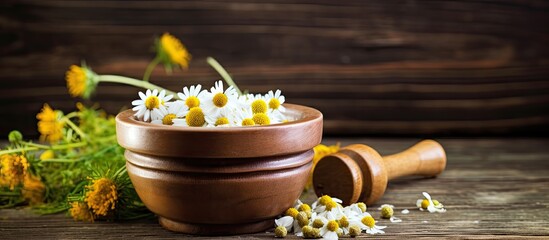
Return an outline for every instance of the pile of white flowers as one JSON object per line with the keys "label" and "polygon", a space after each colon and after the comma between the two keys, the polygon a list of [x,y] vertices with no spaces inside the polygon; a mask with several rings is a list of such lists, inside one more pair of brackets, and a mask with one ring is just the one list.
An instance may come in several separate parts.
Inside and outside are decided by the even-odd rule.
{"label": "pile of white flowers", "polygon": [[286,122],[290,120],[284,115],[285,109],[283,105],[285,99],[280,90],[270,91],[266,95],[256,94],[257,95],[249,94],[239,95],[233,86],[223,89],[223,81],[217,81],[214,86],[209,90],[203,90],[201,85],[192,86],[183,88],[183,92],[177,93],[178,100],[170,101],[175,97],[172,95],[167,95],[165,90],[148,90],[144,93],[139,91],[139,99],[132,102],[134,114],[139,120],[156,124],[197,127],[228,127],[243,126],[266,125]]}
{"label": "pile of white flowers", "polygon": [[[288,209],[283,217],[275,220],[275,237],[284,237],[289,233],[293,232],[297,236],[307,238],[313,238],[336,239],[340,237],[355,237],[364,232],[368,234],[381,234],[386,233],[382,230],[387,226],[380,226],[376,225],[376,220],[366,211],[367,207],[365,203],[360,202],[352,204],[346,207],[342,207],[340,199],[335,198],[325,195],[316,200],[311,206],[298,200],[293,207]],[[417,205],[420,211],[427,211],[431,213],[442,213],[446,211],[441,203],[436,200],[432,199],[428,193],[423,192],[424,199],[417,199]],[[381,210],[381,218],[388,219],[393,223],[398,223],[403,221],[394,216],[394,205],[384,204],[377,210]],[[406,208],[402,213],[406,215],[409,211]]]}
{"label": "pile of white flowers", "polygon": [[317,200],[310,206],[298,200],[294,207],[287,210],[285,216],[275,220],[275,236],[280,237],[285,237],[288,232],[294,232],[296,236],[307,238],[337,239],[341,236],[348,236],[355,237],[361,234],[363,231],[369,234],[380,234],[384,233],[383,229],[387,226],[377,226],[375,220],[367,211],[366,204],[361,202],[352,204],[346,207],[342,207],[341,200],[325,195]]}

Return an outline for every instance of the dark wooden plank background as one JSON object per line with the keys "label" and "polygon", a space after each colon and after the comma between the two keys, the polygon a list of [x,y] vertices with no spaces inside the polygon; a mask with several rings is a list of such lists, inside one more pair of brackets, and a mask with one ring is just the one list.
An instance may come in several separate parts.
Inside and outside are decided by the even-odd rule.
{"label": "dark wooden plank background", "polygon": [[[411,178],[396,180],[390,183],[382,199],[368,210],[378,221],[377,225],[387,225],[386,234],[371,236],[362,235],[364,239],[533,239],[547,239],[549,235],[549,162],[549,139],[443,139],[439,141],[447,151],[448,161],[446,170],[437,178],[409,180]],[[132,222],[109,223],[105,222],[88,223],[76,222],[64,215],[38,216],[23,210],[0,210],[0,239],[132,239],[183,239],[191,237],[162,229],[155,219]],[[400,139],[326,138],[327,143],[341,142],[343,146],[356,143],[368,144],[383,154],[391,154],[401,151],[415,143],[417,139]],[[444,204],[448,211],[441,214],[431,214],[417,210],[415,202],[425,190]],[[380,211],[376,208],[385,203],[396,205],[395,215],[404,221],[400,223],[391,223],[387,220],[379,219]],[[271,232],[228,237],[223,238],[238,239],[274,239]],[[315,197],[312,192],[305,192],[300,198],[306,202],[311,203]],[[406,215],[400,213],[404,209],[409,209],[410,213]],[[204,237],[198,239],[211,239],[211,237]]]}
{"label": "dark wooden plank background", "polygon": [[[151,47],[154,37],[167,31],[182,39],[194,57],[189,71],[167,76],[160,67],[154,72],[153,81],[176,91],[184,84],[211,85],[219,76],[204,63],[207,56],[214,56],[227,67],[241,87],[257,93],[280,87],[284,91],[289,102],[309,105],[320,109],[325,115],[326,134],[410,135],[533,135],[549,133],[549,2],[516,0],[483,1],[353,1],[310,0],[294,1],[279,0],[261,1],[61,1],[38,0],[22,1],[2,0],[0,6],[0,135],[4,137],[11,128],[22,129],[26,135],[36,134],[36,114],[44,101],[66,111],[74,108],[74,101],[66,94],[64,73],[68,66],[85,59],[97,72],[141,77],[145,67],[153,55]],[[101,86],[93,99],[114,114],[135,98],[137,89],[115,85]]]}

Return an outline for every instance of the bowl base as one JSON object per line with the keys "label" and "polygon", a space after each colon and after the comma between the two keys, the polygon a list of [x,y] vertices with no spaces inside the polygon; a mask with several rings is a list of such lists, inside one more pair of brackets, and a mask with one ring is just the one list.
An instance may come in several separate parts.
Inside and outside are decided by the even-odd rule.
{"label": "bowl base", "polygon": [[265,220],[257,222],[250,223],[236,224],[196,224],[180,222],[161,217],[159,215],[159,222],[162,227],[166,229],[171,231],[184,233],[188,234],[203,235],[235,235],[240,234],[255,233],[259,232],[264,231],[274,226],[274,219]]}

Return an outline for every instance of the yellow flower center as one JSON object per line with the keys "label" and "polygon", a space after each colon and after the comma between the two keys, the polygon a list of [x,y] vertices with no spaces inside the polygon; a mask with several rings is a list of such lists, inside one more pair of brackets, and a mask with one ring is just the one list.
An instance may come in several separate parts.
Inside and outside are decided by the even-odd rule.
{"label": "yellow flower center", "polygon": [[280,101],[278,99],[274,98],[272,98],[269,102],[269,108],[274,109],[278,109],[280,106]]}
{"label": "yellow flower center", "polygon": [[69,210],[70,214],[76,222],[77,221],[85,221],[91,222],[95,221],[93,215],[88,207],[86,203],[80,202],[73,202],[71,205],[71,209]]}
{"label": "yellow flower center", "polygon": [[88,206],[93,212],[95,214],[99,216],[106,216],[110,210],[114,210],[116,202],[118,198],[117,189],[115,184],[112,180],[105,178],[101,178],[93,181],[92,185],[87,187],[89,191],[86,194],[85,202],[86,202]]}
{"label": "yellow flower center", "polygon": [[293,208],[289,208],[286,212],[287,217],[288,216],[292,216],[290,217],[296,218],[296,217],[299,213],[297,209]]}
{"label": "yellow flower center", "polygon": [[351,237],[355,237],[360,235],[361,234],[361,230],[359,226],[355,225],[354,225],[349,228],[349,234]]}
{"label": "yellow flower center", "polygon": [[10,190],[13,190],[17,185],[21,184],[27,175],[27,171],[29,167],[29,164],[27,160],[23,155],[9,154],[5,154],[0,157],[0,183],[5,182],[3,183],[10,187]]}
{"label": "yellow flower center", "polygon": [[339,229],[339,225],[338,224],[335,220],[332,220],[328,222],[326,228],[330,231],[335,232]]}
{"label": "yellow flower center", "polygon": [[198,107],[200,105],[200,101],[197,97],[193,96],[188,97],[185,101],[186,106],[187,105],[189,109],[194,107]]}
{"label": "yellow flower center", "polygon": [[250,118],[246,118],[242,120],[242,126],[254,126],[255,124],[254,120]]}
{"label": "yellow flower center", "polygon": [[367,208],[366,204],[362,202],[358,202],[360,203],[357,203],[358,208],[364,213],[365,211],[366,213]]}
{"label": "yellow flower center", "polygon": [[302,227],[309,224],[309,219],[308,221],[307,213],[303,212],[299,212],[299,213],[296,217],[296,221],[297,221],[300,227]]}
{"label": "yellow flower center", "polygon": [[306,212],[311,211],[311,207],[307,204],[301,204],[298,209],[299,211],[303,211]]}
{"label": "yellow flower center", "polygon": [[180,40],[176,38],[172,35],[168,33],[164,33],[161,37],[160,42],[161,48],[170,58],[171,62],[179,65],[184,68],[187,68],[190,60],[191,60],[191,56],[188,52],[184,45],[182,44]]}
{"label": "yellow flower center", "polygon": [[156,96],[148,96],[145,101],[145,106],[148,110],[152,110],[159,107],[160,105],[160,101],[158,97]]}
{"label": "yellow flower center", "polygon": [[259,113],[266,113],[267,111],[267,105],[264,100],[260,99],[253,101],[251,105],[252,111],[254,114]]}
{"label": "yellow flower center", "polygon": [[313,225],[314,228],[320,228],[324,226],[324,224],[322,220],[317,218],[317,219],[314,220],[312,225]]}
{"label": "yellow flower center", "polygon": [[220,108],[224,107],[227,103],[228,102],[228,98],[225,94],[221,93],[216,93],[218,94],[214,95],[213,99],[212,99],[215,106],[219,108]]}
{"label": "yellow flower center", "polygon": [[252,119],[256,124],[261,125],[268,125],[270,124],[270,120],[266,113],[257,113],[253,115]]}
{"label": "yellow flower center", "polygon": [[173,118],[174,120],[177,116],[174,114],[168,114],[163,117],[162,122],[165,125],[173,125]]}
{"label": "yellow flower center", "polygon": [[387,219],[391,218],[393,216],[394,212],[392,207],[388,206],[383,206],[381,210],[381,217]]}
{"label": "yellow flower center", "polygon": [[275,237],[282,238],[286,237],[287,233],[287,229],[283,226],[277,226],[275,229]]}
{"label": "yellow flower center", "polygon": [[333,201],[331,197],[327,195],[323,195],[319,200],[319,203],[322,205],[327,205],[328,202],[332,202]]}
{"label": "yellow flower center", "polygon": [[201,108],[197,107],[193,107],[195,108],[190,109],[186,116],[186,122],[188,126],[195,127],[199,127],[203,126],[205,122],[205,118],[204,113],[203,113]]}
{"label": "yellow flower center", "polygon": [[310,237],[313,231],[313,227],[309,226],[305,226],[302,228],[302,232],[305,238],[306,236],[307,238]]}
{"label": "yellow flower center", "polygon": [[224,117],[221,117],[217,119],[215,123],[215,126],[224,125],[229,124],[229,122],[228,118]]}
{"label": "yellow flower center", "polygon": [[375,221],[373,217],[371,216],[366,216],[361,219],[361,221],[362,223],[370,228],[373,228],[375,225]]}
{"label": "yellow flower center", "polygon": [[428,200],[427,199],[423,199],[421,203],[421,208],[426,209],[427,209],[430,204]]}
{"label": "yellow flower center", "polygon": [[326,205],[326,210],[329,211],[337,207],[337,203],[336,202],[332,200],[333,201],[329,201]]}
{"label": "yellow flower center", "polygon": [[69,92],[71,96],[76,97],[81,97],[85,94],[87,83],[87,77],[85,71],[81,67],[74,65],[73,65],[69,67],[71,68],[66,72],[66,77],[67,87]]}
{"label": "yellow flower center", "polygon": [[340,218],[338,222],[340,226],[344,228],[348,227],[350,223],[349,222],[346,216],[342,216],[342,218]]}

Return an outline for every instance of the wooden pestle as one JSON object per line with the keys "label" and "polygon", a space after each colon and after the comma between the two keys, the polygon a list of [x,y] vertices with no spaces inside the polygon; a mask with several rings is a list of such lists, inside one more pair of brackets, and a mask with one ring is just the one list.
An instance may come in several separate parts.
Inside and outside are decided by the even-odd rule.
{"label": "wooden pestle", "polygon": [[382,197],[386,189],[388,181],[397,178],[407,176],[416,175],[428,177],[433,177],[442,173],[446,165],[446,155],[444,149],[438,142],[431,140],[424,140],[404,151],[396,154],[382,157],[377,151],[370,147],[362,144],[356,144],[350,145],[333,154],[327,156],[321,159],[315,167],[313,174],[313,184],[315,192],[318,196],[327,195],[341,199],[345,205],[361,201],[365,202],[368,206],[372,204]]}

